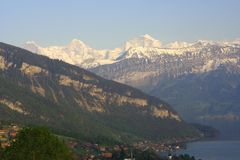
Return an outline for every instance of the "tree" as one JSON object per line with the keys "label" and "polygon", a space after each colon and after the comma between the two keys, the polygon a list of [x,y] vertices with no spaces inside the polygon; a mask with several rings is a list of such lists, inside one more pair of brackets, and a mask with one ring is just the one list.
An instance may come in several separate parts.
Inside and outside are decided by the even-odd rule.
{"label": "tree", "polygon": [[25,128],[20,131],[16,138],[16,141],[12,143],[10,147],[6,148],[3,155],[3,159],[6,160],[48,160],[46,159],[53,160],[72,160],[72,156],[70,151],[64,142],[50,132],[48,129],[40,127],[34,127],[32,128]]}

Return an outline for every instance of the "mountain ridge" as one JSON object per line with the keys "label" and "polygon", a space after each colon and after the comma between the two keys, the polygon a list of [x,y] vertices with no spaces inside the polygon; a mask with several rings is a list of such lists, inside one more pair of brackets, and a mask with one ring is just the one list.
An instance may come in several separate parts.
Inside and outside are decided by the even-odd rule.
{"label": "mountain ridge", "polygon": [[2,43],[0,43],[0,82],[2,83],[0,89],[1,94],[0,99],[0,109],[1,119],[6,120],[20,121],[24,123],[44,124],[57,129],[61,129],[66,132],[72,132],[83,137],[90,139],[100,139],[96,137],[105,137],[102,139],[113,139],[118,141],[122,141],[130,138],[133,139],[159,139],[166,138],[199,136],[199,132],[184,122],[170,106],[155,97],[152,97],[134,88],[110,80],[106,80],[90,72],[62,61],[49,59],[48,57],[37,55],[23,49]]}

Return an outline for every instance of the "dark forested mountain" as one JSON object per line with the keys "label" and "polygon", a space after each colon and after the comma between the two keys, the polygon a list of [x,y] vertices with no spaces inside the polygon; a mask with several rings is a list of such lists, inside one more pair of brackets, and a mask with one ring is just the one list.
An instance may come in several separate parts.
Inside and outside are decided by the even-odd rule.
{"label": "dark forested mountain", "polygon": [[169,105],[154,97],[149,96],[138,90],[128,86],[109,80],[104,79],[76,66],[71,65],[59,60],[52,60],[44,56],[34,54],[26,50],[2,43],[0,43],[0,119],[5,120],[18,122],[24,124],[30,124],[47,125],[58,131],[78,137],[90,140],[107,141],[118,141],[138,139],[150,139],[159,140],[165,138],[178,138],[195,137],[199,136],[199,132],[184,122],[174,110],[169,107]]}

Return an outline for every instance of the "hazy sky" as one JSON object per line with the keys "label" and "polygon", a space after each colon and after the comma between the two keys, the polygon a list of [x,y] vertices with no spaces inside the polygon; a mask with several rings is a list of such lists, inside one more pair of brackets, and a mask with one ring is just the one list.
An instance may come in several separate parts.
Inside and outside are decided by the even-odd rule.
{"label": "hazy sky", "polygon": [[1,0],[0,7],[0,41],[20,46],[26,41],[33,40],[43,46],[54,45],[61,45],[66,44],[74,38],[79,39],[96,48],[113,48],[122,45],[124,41],[143,34],[147,33],[160,40],[165,43],[173,41],[194,41],[200,39],[225,40],[240,38],[240,0]]}

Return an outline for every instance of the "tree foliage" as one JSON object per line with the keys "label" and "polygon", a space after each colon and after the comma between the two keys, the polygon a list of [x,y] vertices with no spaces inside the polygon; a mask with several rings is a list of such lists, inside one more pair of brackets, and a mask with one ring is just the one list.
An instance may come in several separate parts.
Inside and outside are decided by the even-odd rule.
{"label": "tree foliage", "polygon": [[72,158],[71,153],[66,144],[57,137],[51,133],[48,129],[40,127],[36,127],[32,128],[25,128],[19,132],[19,133],[16,138],[16,141],[12,143],[10,147],[6,148],[3,155],[3,159],[6,160],[71,160]]}

